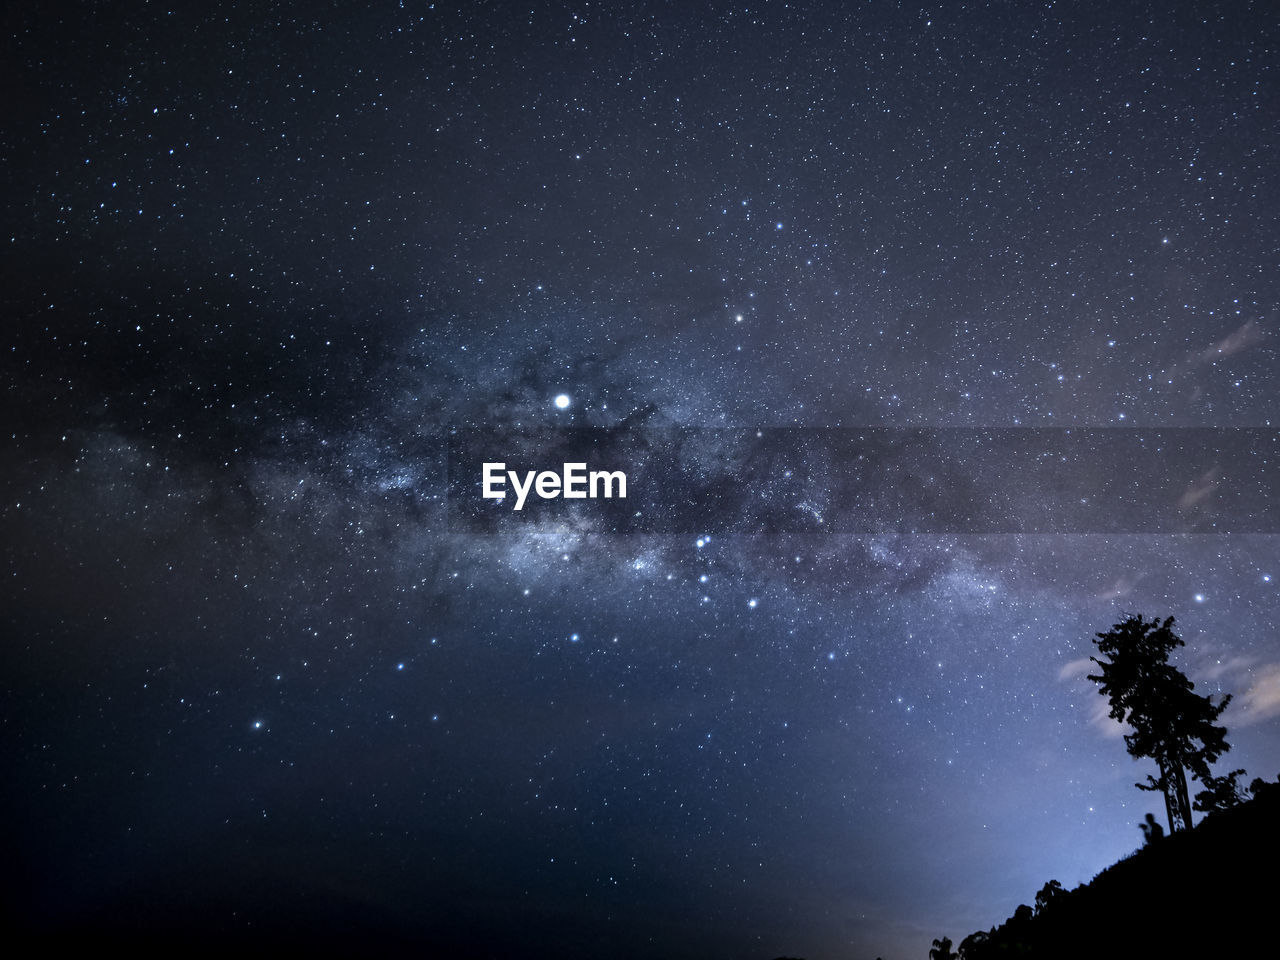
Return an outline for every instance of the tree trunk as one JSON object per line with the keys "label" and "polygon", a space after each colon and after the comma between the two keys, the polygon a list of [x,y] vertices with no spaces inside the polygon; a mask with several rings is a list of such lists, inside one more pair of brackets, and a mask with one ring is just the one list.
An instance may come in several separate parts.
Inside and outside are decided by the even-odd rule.
{"label": "tree trunk", "polygon": [[1185,830],[1192,828],[1192,812],[1188,792],[1188,787],[1185,769],[1180,764],[1176,768],[1176,783],[1178,791],[1178,798]]}
{"label": "tree trunk", "polygon": [[1187,792],[1185,772],[1181,765],[1168,758],[1158,759],[1160,770],[1160,785],[1164,796],[1170,834],[1189,829],[1191,825],[1191,812]]}

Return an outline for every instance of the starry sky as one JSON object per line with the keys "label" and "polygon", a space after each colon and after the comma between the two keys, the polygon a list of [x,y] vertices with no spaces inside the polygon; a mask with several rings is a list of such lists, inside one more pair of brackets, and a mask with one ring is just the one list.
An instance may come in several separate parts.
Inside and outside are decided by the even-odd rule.
{"label": "starry sky", "polygon": [[[1244,466],[1275,454],[1279,24],[1267,3],[401,3],[23,5],[5,13],[4,226],[0,496],[5,905],[29,930],[188,929],[238,935],[292,919],[366,939],[429,944],[443,956],[923,958],[932,939],[996,925],[1052,877],[1072,888],[1139,845],[1142,815],[1162,812],[1086,675],[1093,636],[1132,612],[1177,618],[1183,667],[1202,693],[1230,694],[1228,764],[1271,779],[1280,769],[1280,530],[1272,478]],[[599,513],[466,516],[449,444],[461,435],[518,440],[527,461],[568,427],[613,453],[646,504],[677,519],[620,526]],[[1061,490],[1030,474],[1005,487],[1002,458],[967,454],[927,484],[918,445],[870,459],[856,473],[822,428],[924,437],[935,454],[987,430],[1026,430],[1075,478],[1135,477],[1161,519],[1135,528],[1108,502],[1058,528],[1033,522],[1061,508]],[[1194,456],[1135,457],[1131,438],[1195,436]],[[757,432],[787,447],[783,460],[724,453]],[[1232,522],[1215,526],[1215,503],[1240,494]],[[1066,429],[1104,438],[1086,457]],[[859,524],[822,520],[856,505]]]}

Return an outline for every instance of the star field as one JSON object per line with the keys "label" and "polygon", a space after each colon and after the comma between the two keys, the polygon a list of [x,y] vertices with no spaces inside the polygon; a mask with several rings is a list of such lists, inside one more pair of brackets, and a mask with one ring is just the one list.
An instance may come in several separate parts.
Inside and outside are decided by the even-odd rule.
{"label": "star field", "polygon": [[[956,532],[922,533],[913,500],[878,533],[840,532],[830,482],[844,467],[819,453],[690,522],[621,535],[600,524],[507,519],[486,534],[459,528],[446,485],[448,437],[466,431],[542,437],[570,427],[599,431],[646,468],[722,482],[714,437],[672,444],[681,431],[829,428],[1276,428],[1277,24],[1266,4],[712,4],[411,4],[378,5],[111,5],[15,12],[6,22],[5,243],[0,362],[6,412],[0,485],[7,902],[30,931],[200,930],[230,936],[325,918],[356,943],[427,944],[441,956],[924,957],[932,938],[991,927],[1053,877],[1070,889],[1140,845],[1143,814],[1157,810],[1085,670],[1093,636],[1130,612],[1178,617],[1183,667],[1202,693],[1230,694],[1228,764],[1271,779],[1280,768],[1280,544],[1265,526],[1225,534],[1193,522],[1149,532],[992,533],[950,501]],[[1172,485],[1190,516],[1245,485],[1227,455]],[[967,477],[984,510],[1013,500],[1052,511],[1051,491],[999,488],[1000,464],[984,463]],[[1141,464],[1071,460],[1062,472],[1142,477]],[[750,525],[776,508],[792,519],[765,534]]]}

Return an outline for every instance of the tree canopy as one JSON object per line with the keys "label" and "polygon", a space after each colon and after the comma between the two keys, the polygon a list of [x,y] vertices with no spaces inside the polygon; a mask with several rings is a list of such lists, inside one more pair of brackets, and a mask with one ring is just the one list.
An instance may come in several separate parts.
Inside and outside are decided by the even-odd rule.
{"label": "tree canopy", "polygon": [[1225,727],[1214,724],[1232,698],[1226,695],[1216,706],[1210,697],[1194,694],[1194,684],[1168,660],[1171,653],[1184,643],[1173,631],[1174,618],[1148,620],[1133,614],[1107,632],[1096,634],[1095,644],[1106,659],[1090,658],[1100,669],[1088,678],[1100,683],[1100,693],[1109,698],[1110,716],[1132,728],[1124,739],[1131,757],[1155,759],[1160,773],[1138,787],[1163,792],[1171,833],[1191,828],[1192,806],[1188,795],[1187,774],[1211,787],[1215,782],[1209,766],[1229,749]]}

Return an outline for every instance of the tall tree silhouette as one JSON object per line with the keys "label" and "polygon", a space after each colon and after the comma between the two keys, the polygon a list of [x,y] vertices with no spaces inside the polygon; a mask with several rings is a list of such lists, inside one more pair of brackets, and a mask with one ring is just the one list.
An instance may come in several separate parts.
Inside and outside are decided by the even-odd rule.
{"label": "tall tree silhouette", "polygon": [[929,951],[929,956],[930,960],[956,960],[956,954],[952,952],[952,940],[948,937],[944,936],[939,939],[932,940],[932,947]]}
{"label": "tall tree silhouette", "polygon": [[1095,644],[1107,660],[1091,657],[1101,670],[1088,678],[1100,683],[1100,693],[1108,697],[1111,717],[1129,725],[1133,731],[1124,737],[1130,756],[1156,760],[1160,777],[1148,777],[1148,783],[1136,785],[1141,789],[1162,791],[1171,833],[1192,827],[1192,806],[1188,795],[1187,776],[1209,783],[1213,779],[1208,766],[1230,748],[1225,738],[1227,729],[1214,724],[1232,698],[1227,696],[1215,706],[1210,697],[1195,695],[1193,683],[1167,659],[1183,642],[1173,631],[1174,618],[1146,620],[1140,615],[1132,615],[1106,632],[1096,634]]}

